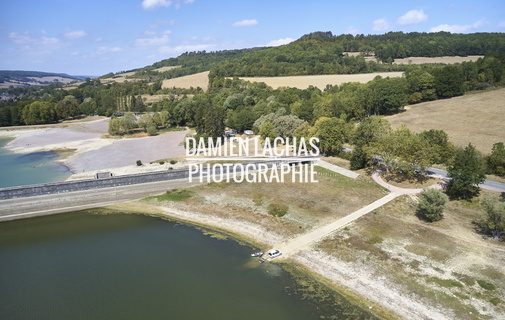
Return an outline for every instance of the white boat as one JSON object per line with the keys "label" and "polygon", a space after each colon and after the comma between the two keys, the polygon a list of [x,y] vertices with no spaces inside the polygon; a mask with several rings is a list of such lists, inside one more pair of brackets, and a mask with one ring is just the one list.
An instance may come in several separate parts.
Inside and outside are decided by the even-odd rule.
{"label": "white boat", "polygon": [[251,256],[252,257],[259,257],[263,255],[263,252],[254,252],[256,253],[252,253]]}

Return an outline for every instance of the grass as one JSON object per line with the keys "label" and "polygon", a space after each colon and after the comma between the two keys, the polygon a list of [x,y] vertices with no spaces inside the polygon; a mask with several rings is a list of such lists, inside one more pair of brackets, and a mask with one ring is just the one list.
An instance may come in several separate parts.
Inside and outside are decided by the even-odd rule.
{"label": "grass", "polygon": [[[490,243],[474,232],[472,222],[483,213],[478,199],[468,204],[452,201],[446,205],[445,219],[434,224],[428,224],[421,221],[415,216],[416,203],[408,196],[402,196],[358,220],[332,237],[326,239],[318,245],[320,249],[340,260],[356,264],[366,264],[365,271],[361,276],[365,278],[371,274],[375,277],[381,277],[408,296],[414,294],[427,304],[452,311],[457,319],[481,319],[480,310],[492,310],[498,314],[505,311],[502,303],[503,289],[500,284],[505,277],[504,268],[497,267],[505,265],[505,259],[498,250],[505,247],[502,242]],[[491,250],[496,253],[483,258],[472,258],[481,256],[483,251]],[[488,282],[491,278],[494,283]],[[484,278],[488,280],[475,280]]]}
{"label": "grass", "polygon": [[421,175],[408,179],[404,174],[389,172],[382,172],[381,176],[383,180],[392,185],[403,188],[407,188],[418,189],[431,186],[439,182],[441,180]]}
{"label": "grass", "polygon": [[488,282],[484,280],[477,280],[477,284],[478,283],[480,287],[484,288],[485,290],[492,291],[496,289],[495,285],[492,283]]}
{"label": "grass", "polygon": [[457,287],[462,288],[463,286],[464,285],[460,282],[455,280],[449,279],[443,279],[435,277],[432,277],[428,279],[428,282],[432,282],[442,287],[447,288]]}
{"label": "grass", "polygon": [[505,142],[505,114],[502,109],[505,96],[505,88],[501,88],[496,90],[473,94],[469,94],[462,96],[453,98],[421,103],[409,106],[407,111],[402,113],[385,117],[395,128],[404,124],[410,129],[416,132],[433,129],[443,130],[448,133],[450,141],[457,146],[465,146],[471,142],[477,149],[485,154],[490,153],[493,144],[497,142]]}
{"label": "grass", "polygon": [[323,90],[327,84],[338,85],[348,82],[355,82],[366,83],[374,79],[377,75],[381,75],[383,77],[401,77],[404,72],[383,72],[381,73],[335,75],[320,75],[298,76],[268,77],[241,77],[240,79],[253,82],[263,82],[275,89],[282,87],[293,87],[301,89],[305,89],[310,86],[314,86]]}
{"label": "grass", "polygon": [[154,199],[161,202],[162,201],[185,201],[189,199],[193,196],[193,192],[191,190],[185,189],[177,190],[179,189],[173,189],[175,190],[170,190],[168,191],[164,194],[157,196],[149,197],[146,199]]}

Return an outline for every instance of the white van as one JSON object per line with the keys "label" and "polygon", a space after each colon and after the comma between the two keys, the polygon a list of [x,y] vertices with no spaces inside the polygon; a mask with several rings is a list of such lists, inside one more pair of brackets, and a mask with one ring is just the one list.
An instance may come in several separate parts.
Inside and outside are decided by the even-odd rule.
{"label": "white van", "polygon": [[274,249],[269,251],[268,250],[268,254],[267,252],[268,257],[272,259],[280,256],[281,254],[282,256],[282,252],[276,249]]}

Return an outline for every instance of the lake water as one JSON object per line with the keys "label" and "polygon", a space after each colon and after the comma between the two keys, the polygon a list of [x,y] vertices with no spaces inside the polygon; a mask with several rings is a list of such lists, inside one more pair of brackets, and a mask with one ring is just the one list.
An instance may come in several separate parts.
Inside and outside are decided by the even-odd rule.
{"label": "lake water", "polygon": [[22,153],[15,153],[3,148],[11,139],[7,138],[0,138],[0,188],[50,182],[63,181],[70,176],[70,172],[67,167],[54,162],[59,157],[54,153],[50,152]]}
{"label": "lake water", "polygon": [[214,239],[196,229],[153,217],[121,214],[98,215],[85,212],[75,212],[50,216],[0,223],[0,314],[2,319],[202,319],[210,320],[245,319],[306,320],[335,315],[342,319],[369,319],[371,314],[348,303],[341,297],[326,299],[327,308],[296,293],[297,287],[289,273],[270,263],[259,264],[256,259],[248,257],[253,249],[230,240]]}

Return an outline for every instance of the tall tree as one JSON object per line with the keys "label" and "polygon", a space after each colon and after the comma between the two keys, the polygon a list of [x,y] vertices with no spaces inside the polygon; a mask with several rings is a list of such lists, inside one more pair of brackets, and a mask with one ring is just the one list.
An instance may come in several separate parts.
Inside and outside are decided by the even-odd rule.
{"label": "tall tree", "polygon": [[486,166],[488,173],[495,174],[501,176],[505,176],[505,147],[503,142],[498,142],[493,145],[492,152],[486,159]]}
{"label": "tall tree", "polygon": [[485,173],[483,160],[481,156],[472,144],[470,144],[463,149],[456,149],[455,156],[453,163],[448,167],[448,175],[451,179],[447,185],[447,192],[450,197],[456,199],[469,199],[480,194],[480,188],[478,185],[485,181]]}

